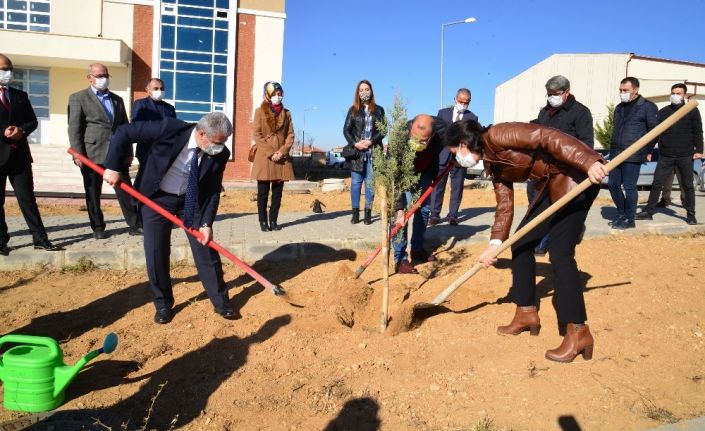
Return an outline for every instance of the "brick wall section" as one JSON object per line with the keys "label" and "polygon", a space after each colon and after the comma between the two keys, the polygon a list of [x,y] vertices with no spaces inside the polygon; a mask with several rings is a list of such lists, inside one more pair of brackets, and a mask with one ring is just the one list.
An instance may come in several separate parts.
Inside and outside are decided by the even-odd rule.
{"label": "brick wall section", "polygon": [[233,147],[234,151],[234,160],[227,164],[224,178],[228,180],[236,179],[249,178],[250,172],[250,163],[246,160],[252,137],[252,126],[251,121],[253,113],[252,109],[253,97],[252,93],[254,73],[255,23],[257,17],[247,14],[237,14],[237,45],[235,74],[236,80],[235,84],[234,129]]}
{"label": "brick wall section", "polygon": [[146,86],[147,79],[151,78],[152,70],[153,25],[154,11],[153,6],[135,5],[133,15],[133,33],[132,74],[131,78],[132,84],[132,101],[143,98],[148,95],[144,90]]}

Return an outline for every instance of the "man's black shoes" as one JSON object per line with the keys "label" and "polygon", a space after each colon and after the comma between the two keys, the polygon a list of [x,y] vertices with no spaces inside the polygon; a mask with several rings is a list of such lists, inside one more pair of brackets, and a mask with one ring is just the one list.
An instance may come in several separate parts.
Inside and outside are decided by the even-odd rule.
{"label": "man's black shoes", "polygon": [[689,225],[696,225],[698,224],[697,220],[694,215],[689,215],[691,216],[687,216],[686,223]]}
{"label": "man's black shoes", "polygon": [[635,217],[636,220],[653,220],[653,214],[646,211],[642,211],[642,212],[636,214]]}
{"label": "man's black shoes", "polygon": [[10,249],[4,242],[0,242],[0,255],[4,256],[8,256],[10,251]]}
{"label": "man's black shoes", "polygon": [[63,248],[59,246],[57,246],[53,244],[48,240],[44,240],[34,244],[34,249],[38,250],[51,251],[58,251],[63,250]]}
{"label": "man's black shoes", "polygon": [[216,308],[215,310],[217,314],[218,314],[225,319],[230,320],[234,320],[238,318],[238,314],[234,311],[234,309],[229,306],[226,306],[222,308]]}
{"label": "man's black shoes", "polygon": [[104,239],[108,238],[109,235],[104,231],[94,231],[93,236],[96,239]]}
{"label": "man's black shoes", "polygon": [[143,236],[144,234],[143,229],[140,227],[136,227],[138,228],[130,229],[128,233],[129,235],[130,236]]}
{"label": "man's black shoes", "polygon": [[170,322],[173,318],[173,313],[171,309],[167,308],[161,308],[156,311],[154,318],[154,321],[159,324],[166,324]]}

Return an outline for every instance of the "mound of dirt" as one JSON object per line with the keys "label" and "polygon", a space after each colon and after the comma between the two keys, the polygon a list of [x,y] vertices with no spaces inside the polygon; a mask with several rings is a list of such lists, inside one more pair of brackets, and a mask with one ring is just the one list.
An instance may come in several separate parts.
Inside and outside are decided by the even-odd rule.
{"label": "mound of dirt", "polygon": [[326,295],[333,306],[333,312],[338,322],[350,328],[355,326],[356,315],[359,315],[367,306],[370,298],[374,291],[370,285],[363,280],[354,278],[354,273],[345,263],[340,263],[335,278],[326,291]]}

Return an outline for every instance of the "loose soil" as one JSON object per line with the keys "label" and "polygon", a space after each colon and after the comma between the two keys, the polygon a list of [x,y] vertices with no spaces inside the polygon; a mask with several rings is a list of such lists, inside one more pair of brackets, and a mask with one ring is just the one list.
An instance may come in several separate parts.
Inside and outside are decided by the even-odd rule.
{"label": "loose soil", "polygon": [[[497,267],[481,271],[456,292],[449,302],[399,325],[404,306],[431,299],[474,263],[483,245],[437,250],[438,262],[419,265],[420,275],[393,275],[390,279],[391,328],[402,326],[397,335],[379,334],[382,281],[381,257],[356,281],[351,274],[366,256],[347,261],[350,251],[341,251],[322,260],[304,259],[294,262],[258,262],[255,269],[288,292],[287,300],[272,295],[238,269],[227,264],[225,277],[239,320],[227,321],[214,314],[192,267],[178,265],[172,269],[177,315],[168,326],[152,323],[154,311],[145,273],[73,267],[62,270],[35,269],[0,273],[0,332],[50,336],[60,340],[66,364],[99,347],[105,334],[116,331],[121,341],[114,354],[98,356],[70,385],[63,409],[111,411],[143,429],[230,430],[376,430],[467,430],[488,417],[498,426],[514,430],[558,430],[574,421],[583,430],[636,430],[705,414],[705,294],[699,250],[705,249],[705,236],[616,236],[583,241],[577,251],[595,350],[593,360],[561,364],[546,360],[543,352],[560,344],[553,301],[553,276],[547,258],[538,258],[537,277],[543,327],[539,336],[496,336],[495,327],[510,321],[515,307],[506,298],[512,279],[506,254]],[[0,423],[25,415],[0,409]],[[491,190],[472,191],[478,201],[492,198]],[[329,211],[336,210],[343,195],[330,201]]]}

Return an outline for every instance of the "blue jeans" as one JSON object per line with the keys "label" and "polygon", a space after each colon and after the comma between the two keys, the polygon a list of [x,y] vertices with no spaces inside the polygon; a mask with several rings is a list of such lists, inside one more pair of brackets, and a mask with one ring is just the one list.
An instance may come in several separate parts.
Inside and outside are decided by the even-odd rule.
{"label": "blue jeans", "polygon": [[353,209],[360,209],[360,198],[363,180],[365,184],[365,209],[372,209],[374,197],[374,190],[372,186],[373,178],[372,160],[370,155],[365,163],[363,171],[359,172],[351,171],[351,201]]}
{"label": "blue jeans", "polygon": [[637,183],[640,171],[641,163],[625,162],[612,170],[608,177],[608,185],[611,196],[616,206],[618,217],[623,217],[629,220],[634,220],[638,200]]}
{"label": "blue jeans", "polygon": [[[423,249],[425,237],[425,233],[431,213],[431,204],[430,199],[426,199],[413,216],[413,230],[411,240],[411,250],[419,250]],[[392,244],[394,252],[394,262],[398,263],[407,258],[407,225],[396,234],[392,239]],[[414,191],[419,190],[425,190],[434,181],[434,176],[429,172],[423,172],[420,177],[419,182]],[[408,208],[414,203],[411,200],[412,196],[412,192],[406,192],[402,197],[405,207]],[[393,217],[392,224],[396,223],[396,217]]]}

